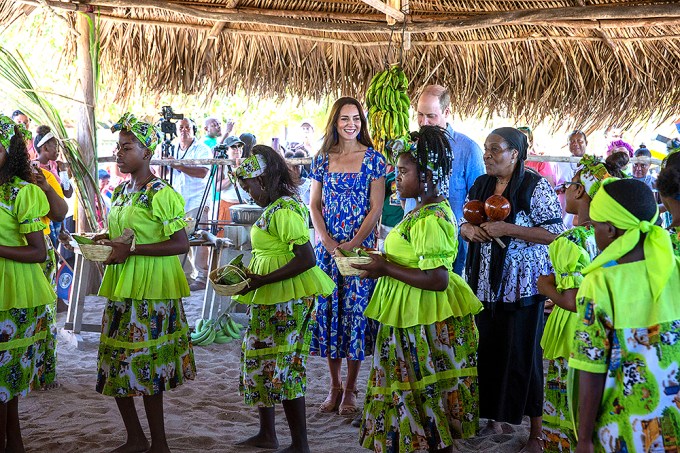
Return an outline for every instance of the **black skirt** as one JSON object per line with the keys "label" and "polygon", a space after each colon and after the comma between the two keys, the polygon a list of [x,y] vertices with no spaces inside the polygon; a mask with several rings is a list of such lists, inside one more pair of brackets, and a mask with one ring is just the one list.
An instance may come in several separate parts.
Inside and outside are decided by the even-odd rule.
{"label": "black skirt", "polygon": [[496,304],[495,310],[485,309],[475,318],[479,332],[478,369],[480,404],[480,417],[512,424],[521,424],[523,416],[536,417],[542,416],[543,399],[543,366],[540,342],[543,331],[544,302],[540,302],[520,309],[503,310],[502,303]]}

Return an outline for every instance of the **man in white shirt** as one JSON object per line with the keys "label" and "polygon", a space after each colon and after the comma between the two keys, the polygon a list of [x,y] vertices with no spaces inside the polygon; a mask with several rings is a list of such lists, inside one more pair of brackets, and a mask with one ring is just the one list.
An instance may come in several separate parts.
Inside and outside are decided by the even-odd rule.
{"label": "man in white shirt", "polygon": [[[186,216],[197,219],[199,223],[207,221],[207,215],[211,206],[205,205],[199,216],[199,207],[207,182],[207,177],[210,166],[189,166],[173,164],[172,185],[184,197]],[[196,139],[195,135],[197,130],[195,124],[189,118],[184,118],[177,123],[179,138],[176,154],[176,158],[166,158],[179,160],[198,159],[212,159],[212,150],[202,142]],[[205,289],[208,276],[208,258],[209,252],[206,247],[192,247],[190,252],[191,258],[186,260],[182,259],[185,263],[184,269],[192,291]],[[195,270],[196,278],[191,283],[191,277]],[[207,202],[210,203],[209,196]]]}

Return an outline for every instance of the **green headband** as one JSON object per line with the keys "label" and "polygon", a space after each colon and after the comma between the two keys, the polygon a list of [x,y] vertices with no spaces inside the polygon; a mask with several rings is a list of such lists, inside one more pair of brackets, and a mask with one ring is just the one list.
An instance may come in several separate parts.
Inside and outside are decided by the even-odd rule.
{"label": "green headband", "polygon": [[259,154],[253,154],[244,160],[234,171],[234,176],[240,179],[249,179],[257,177],[263,174],[266,167],[266,162],[263,156]]}
{"label": "green headband", "polygon": [[129,131],[148,149],[153,152],[159,143],[160,141],[160,135],[154,126],[151,124],[140,121],[131,113],[125,113],[120,119],[120,120],[111,127],[111,132],[124,131]]}
{"label": "green headband", "polygon": [[[654,300],[657,301],[668,281],[674,268],[674,256],[671,241],[668,232],[661,227],[654,224],[658,218],[659,214],[658,207],[653,218],[649,221],[641,221],[622,206],[608,194],[606,190],[598,190],[590,204],[590,216],[593,221],[609,223],[615,227],[626,231],[623,235],[616,239],[588,266],[581,273],[586,274],[595,270],[612,261],[616,261],[629,252],[638,244],[642,232],[647,234],[644,242],[644,253],[648,279]],[[602,182],[603,187],[617,179],[611,178]]]}
{"label": "green headband", "polygon": [[8,154],[11,140],[15,133],[17,127],[24,140],[29,140],[31,137],[31,133],[20,123],[15,123],[11,118],[4,115],[0,114],[0,143],[5,149]]}
{"label": "green headband", "polygon": [[580,160],[576,171],[580,173],[579,178],[590,198],[593,198],[600,188],[603,181],[611,177],[606,168],[597,156],[585,155]]}

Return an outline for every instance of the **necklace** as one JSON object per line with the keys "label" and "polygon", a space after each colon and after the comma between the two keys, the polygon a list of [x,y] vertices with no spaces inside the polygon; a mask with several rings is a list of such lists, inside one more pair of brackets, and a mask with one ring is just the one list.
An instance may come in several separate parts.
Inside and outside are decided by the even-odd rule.
{"label": "necklace", "polygon": [[509,180],[504,182],[502,181],[498,178],[497,179],[497,184],[502,185],[507,185],[509,182]]}
{"label": "necklace", "polygon": [[130,181],[129,180],[128,184],[125,189],[126,193],[131,193],[140,191],[140,190],[148,184],[151,180],[155,178],[155,174],[151,174],[143,183],[139,185],[139,187],[135,189],[134,184],[134,182]]}

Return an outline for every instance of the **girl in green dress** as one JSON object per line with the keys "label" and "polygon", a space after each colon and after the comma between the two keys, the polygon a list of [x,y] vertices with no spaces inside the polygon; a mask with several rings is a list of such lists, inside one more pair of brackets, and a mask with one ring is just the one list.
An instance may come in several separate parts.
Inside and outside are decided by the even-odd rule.
{"label": "girl in green dress", "polygon": [[45,356],[50,335],[49,329],[51,318],[47,307],[55,302],[56,295],[41,270],[40,263],[44,262],[47,256],[43,231],[45,226],[41,219],[49,210],[48,200],[40,188],[31,183],[34,179],[22,133],[26,132],[5,115],[0,115],[0,433],[1,451],[24,452],[18,410],[18,397],[40,387],[40,382],[47,379]]}
{"label": "girl in green dress", "polygon": [[657,179],[657,189],[663,203],[672,217],[672,221],[668,228],[671,238],[676,256],[680,256],[680,148],[674,148],[669,153],[664,160],[662,164],[662,168]]}
{"label": "girl in green dress", "polygon": [[671,241],[666,231],[656,224],[659,212],[653,193],[645,183],[631,179],[609,180],[604,181],[591,202],[590,213],[600,254],[582,272],[585,276],[576,296],[579,321],[575,329],[569,367],[578,371],[578,381],[570,381],[571,393],[578,387],[578,406],[571,411],[578,414],[576,421],[578,442],[575,452],[662,452],[677,451],[680,434],[680,384],[680,305],[676,302],[680,289],[680,261],[673,254]]}
{"label": "girl in green dress", "polygon": [[[110,238],[117,238],[127,227],[135,232],[135,240],[132,245],[108,241],[113,250],[109,258],[99,293],[108,299],[104,312],[98,358],[97,391],[115,398],[127,432],[127,442],[114,452],[169,452],[164,429],[163,392],[176,387],[195,377],[195,365],[188,327],[181,299],[191,294],[178,257],[189,250],[189,242],[185,231],[184,200],[171,186],[151,173],[149,163],[154,149],[159,141],[159,135],[153,125],[137,121],[133,115],[127,113],[112,128],[112,132],[120,131],[115,160],[121,172],[130,174],[130,179],[116,188],[112,197],[108,221]],[[133,396],[142,396],[151,434],[150,447],[141,426],[133,400]]]}
{"label": "girl in green dress", "polygon": [[590,202],[599,188],[603,180],[610,177],[610,171],[615,172],[618,168],[609,167],[594,156],[584,155],[580,161],[575,175],[571,181],[563,183],[561,188],[564,192],[566,199],[566,212],[575,215],[579,225],[559,235],[549,246],[549,254],[555,273],[541,276],[538,281],[539,292],[552,300],[555,306],[546,323],[541,343],[544,359],[549,361],[544,390],[543,425],[543,437],[545,452],[568,452],[577,446],[567,398],[568,364],[571,348],[571,344],[578,318],[576,311],[576,294],[583,279],[581,272],[597,254],[594,232],[589,215]]}
{"label": "girl in green dress", "polygon": [[379,452],[403,453],[417,451],[452,452],[454,440],[474,436],[478,428],[479,416],[477,373],[477,356],[478,334],[474,318],[482,309],[482,304],[462,278],[452,271],[458,248],[455,219],[445,195],[453,156],[445,130],[434,126],[423,126],[402,148],[397,160],[397,190],[403,198],[417,198],[417,205],[387,236],[384,243],[386,258],[374,255],[370,264],[353,266],[364,271],[360,277],[378,279],[375,291],[365,312],[366,316],[380,322],[369,378],[360,430],[360,442],[363,447]]}
{"label": "girl in green dress", "polygon": [[274,419],[274,404],[282,403],[291,432],[292,446],[280,451],[291,452],[308,452],[305,411],[306,367],[316,309],[316,296],[327,296],[334,290],[335,284],[317,265],[309,234],[309,211],[298,197],[289,169],[282,157],[270,147],[260,145],[253,147],[252,154],[233,172],[240,183],[256,203],[266,209],[251,229],[252,258],[247,275],[251,283],[234,300],[247,305],[249,320],[242,345],[240,387],[246,404],[258,406],[260,428],[258,433],[240,444],[264,448],[278,448]]}

